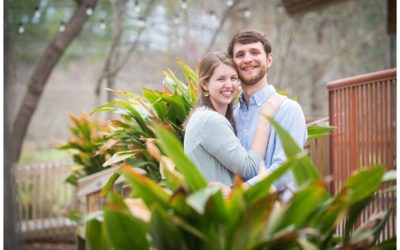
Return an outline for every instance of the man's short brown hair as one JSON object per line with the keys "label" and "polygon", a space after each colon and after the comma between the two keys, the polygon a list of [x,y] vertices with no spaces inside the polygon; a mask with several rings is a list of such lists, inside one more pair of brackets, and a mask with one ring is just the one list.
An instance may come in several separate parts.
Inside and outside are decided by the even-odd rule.
{"label": "man's short brown hair", "polygon": [[245,44],[260,42],[261,42],[264,48],[266,54],[268,54],[272,52],[272,48],[271,43],[265,34],[257,30],[251,29],[247,30],[245,30],[237,33],[233,36],[229,44],[228,49],[228,54],[232,57],[234,56],[233,53],[234,46],[236,43]]}

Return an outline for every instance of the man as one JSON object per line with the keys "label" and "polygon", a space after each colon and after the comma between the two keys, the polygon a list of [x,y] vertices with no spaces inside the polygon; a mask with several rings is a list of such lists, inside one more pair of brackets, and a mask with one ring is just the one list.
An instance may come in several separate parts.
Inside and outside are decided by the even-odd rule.
{"label": "man", "polygon": [[[228,49],[228,53],[234,60],[238,68],[238,74],[241,81],[243,91],[234,112],[237,129],[237,134],[242,145],[248,150],[250,149],[253,139],[258,117],[261,105],[276,93],[274,87],[268,83],[268,69],[271,67],[273,60],[271,44],[264,34],[255,30],[247,30],[237,33],[231,40]],[[302,149],[307,139],[307,130],[303,111],[298,103],[288,98],[279,108],[275,114],[274,118],[294,139]],[[278,168],[286,159],[282,144],[275,130],[272,125],[270,132],[266,155],[264,159],[267,172],[272,172]],[[285,201],[292,196],[290,189],[297,187],[290,171],[273,184],[277,190],[284,190],[282,197]],[[247,181],[251,186],[259,180],[257,176]]]}

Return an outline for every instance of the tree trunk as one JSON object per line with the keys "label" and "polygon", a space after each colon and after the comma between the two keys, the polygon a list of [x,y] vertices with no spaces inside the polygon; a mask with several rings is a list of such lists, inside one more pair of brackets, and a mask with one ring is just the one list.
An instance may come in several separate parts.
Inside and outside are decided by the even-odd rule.
{"label": "tree trunk", "polygon": [[[10,138],[8,117],[8,110],[4,107],[4,119],[3,126],[4,142],[3,146],[4,152],[4,180],[3,184],[4,192],[3,191],[4,197],[3,201],[4,207],[4,223],[3,227],[4,247],[5,250],[16,250],[20,249],[18,242],[18,236],[16,228],[16,204],[14,179],[12,173],[12,167],[13,165],[11,161],[12,149],[9,147],[10,143]],[[11,59],[12,57],[12,45],[10,35],[10,26],[6,24],[4,31],[4,77],[4,92],[6,97],[11,83],[12,73]],[[6,0],[5,16],[5,20],[7,24],[9,15],[9,11],[8,7],[10,3]],[[5,99],[4,104],[8,102]]]}
{"label": "tree trunk", "polygon": [[71,43],[79,34],[87,18],[86,11],[87,6],[95,7],[98,0],[77,0],[78,5],[73,15],[66,25],[66,31],[57,33],[56,35],[44,52],[39,60],[33,73],[29,80],[27,90],[24,96],[23,101],[19,109],[15,120],[13,124],[11,135],[13,153],[12,162],[18,161],[21,152],[23,141],[32,117],[36,109],[47,81],[52,71],[67,48]]}

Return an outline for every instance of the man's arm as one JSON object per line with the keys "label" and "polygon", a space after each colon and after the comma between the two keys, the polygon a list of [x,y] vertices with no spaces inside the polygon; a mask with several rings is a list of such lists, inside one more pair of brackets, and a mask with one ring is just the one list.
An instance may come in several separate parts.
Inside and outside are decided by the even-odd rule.
{"label": "man's arm", "polygon": [[[274,118],[293,138],[298,145],[302,148],[307,139],[307,130],[303,111],[298,103],[291,100],[289,100],[281,106],[281,110],[279,110]],[[272,163],[268,168],[268,174],[276,170],[287,159],[285,154],[283,148],[281,141],[279,137],[276,133],[274,128],[271,129],[272,136],[269,140],[273,140],[273,143],[269,144],[274,146],[273,150]],[[274,185],[278,190],[283,190],[286,186],[297,187],[292,174],[288,172],[279,179]],[[258,180],[258,176],[249,180],[249,184],[255,184]]]}
{"label": "man's arm", "polygon": [[[277,115],[276,119],[279,124],[290,134],[298,146],[302,149],[307,139],[307,129],[303,111],[298,103],[291,100],[282,112]],[[271,172],[276,170],[281,164],[287,160],[282,144],[281,140],[277,134],[275,134],[275,147],[272,158],[272,163],[269,169]],[[279,179],[275,184],[278,190],[279,190],[289,185],[293,187],[297,186],[292,175],[291,171],[290,171]]]}

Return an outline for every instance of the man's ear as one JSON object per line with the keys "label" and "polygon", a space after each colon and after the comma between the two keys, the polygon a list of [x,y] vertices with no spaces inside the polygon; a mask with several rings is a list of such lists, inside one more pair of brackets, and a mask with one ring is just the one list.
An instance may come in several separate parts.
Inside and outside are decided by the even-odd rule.
{"label": "man's ear", "polygon": [[273,62],[273,57],[272,53],[268,53],[267,56],[267,68],[271,67]]}

